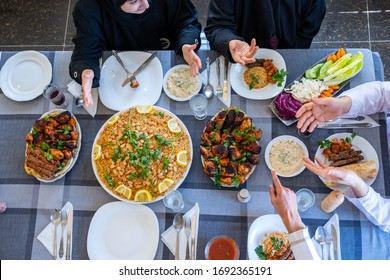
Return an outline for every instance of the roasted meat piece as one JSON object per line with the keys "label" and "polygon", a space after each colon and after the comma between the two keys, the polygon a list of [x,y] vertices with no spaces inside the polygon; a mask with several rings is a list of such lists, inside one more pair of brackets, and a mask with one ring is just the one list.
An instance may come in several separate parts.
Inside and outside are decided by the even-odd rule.
{"label": "roasted meat piece", "polygon": [[211,177],[215,177],[216,176],[218,172],[218,168],[216,164],[209,160],[205,160],[204,163],[204,170],[205,174],[206,174]]}
{"label": "roasted meat piece", "polygon": [[206,123],[205,132],[210,133],[213,131],[214,131],[215,127],[215,123],[216,124],[213,120],[210,120]]}
{"label": "roasted meat piece", "polygon": [[67,140],[71,140],[72,138],[71,134],[58,133],[57,136],[58,139],[61,140],[65,141]]}
{"label": "roasted meat piece", "polygon": [[212,145],[211,139],[209,138],[211,138],[209,133],[203,132],[201,135],[201,145],[208,147],[211,147]]}
{"label": "roasted meat piece", "polygon": [[200,151],[202,155],[205,159],[214,157],[214,156],[210,150],[202,146],[200,146]]}
{"label": "roasted meat piece", "polygon": [[228,129],[230,132],[232,128],[232,125],[234,122],[236,116],[236,112],[235,109],[230,109],[227,114],[225,121],[222,127],[223,130]]}
{"label": "roasted meat piece", "polygon": [[211,144],[219,144],[221,141],[221,136],[220,136],[219,132],[214,131],[209,134],[211,142],[213,143]]}
{"label": "roasted meat piece", "polygon": [[253,130],[247,134],[246,140],[247,139],[251,139],[253,136],[257,141],[261,139],[263,133],[261,129],[255,129]]}
{"label": "roasted meat piece", "polygon": [[237,167],[231,163],[229,163],[226,167],[222,167],[221,170],[221,176],[224,177],[234,177],[237,173]]}
{"label": "roasted meat piece", "polygon": [[214,119],[215,125],[216,126],[220,127],[221,129],[223,125],[227,116],[227,112],[224,110],[222,111],[220,111]]}
{"label": "roasted meat piece", "polygon": [[248,160],[251,164],[256,165],[260,163],[259,155],[257,154],[253,154],[248,156],[247,157]]}
{"label": "roasted meat piece", "polygon": [[64,142],[64,146],[70,149],[73,149],[77,147],[77,141],[75,140],[69,140]]}
{"label": "roasted meat piece", "polygon": [[245,117],[245,114],[241,111],[239,111],[236,115],[234,120],[232,124],[232,129],[236,129],[235,128],[240,126]]}
{"label": "roasted meat piece", "polygon": [[64,153],[61,151],[57,149],[51,148],[50,147],[49,151],[51,155],[52,155],[54,160],[60,160],[64,158]]}
{"label": "roasted meat piece", "polygon": [[246,161],[244,162],[240,162],[238,165],[238,173],[242,175],[246,175],[247,174],[251,171],[252,167],[253,166],[249,163],[251,162]]}
{"label": "roasted meat piece", "polygon": [[224,167],[225,167],[229,164],[230,160],[227,156],[226,158],[220,159],[219,160],[219,164]]}
{"label": "roasted meat piece", "polygon": [[220,180],[221,183],[227,185],[231,185],[232,183],[232,177],[221,177]]}
{"label": "roasted meat piece", "polygon": [[46,126],[46,121],[43,119],[39,119],[35,121],[33,126],[33,130],[35,130],[37,132],[43,132]]}
{"label": "roasted meat piece", "polygon": [[248,129],[252,126],[252,121],[249,117],[245,117],[239,127],[241,131],[244,131]]}
{"label": "roasted meat piece", "polygon": [[235,161],[242,158],[242,155],[238,148],[235,146],[229,146],[228,150],[229,158],[234,161]]}
{"label": "roasted meat piece", "polygon": [[214,156],[217,156],[222,159],[228,157],[228,150],[224,145],[218,144],[220,145],[216,145],[212,146],[211,150]]}
{"label": "roasted meat piece", "polygon": [[56,116],[54,117],[55,121],[61,124],[65,124],[65,123],[69,122],[72,117],[70,113],[71,112],[65,111],[63,112],[62,112]]}
{"label": "roasted meat piece", "polygon": [[246,144],[244,148],[246,152],[247,151],[248,151],[255,154],[259,154],[261,152],[261,148],[259,144],[256,142],[250,142]]}

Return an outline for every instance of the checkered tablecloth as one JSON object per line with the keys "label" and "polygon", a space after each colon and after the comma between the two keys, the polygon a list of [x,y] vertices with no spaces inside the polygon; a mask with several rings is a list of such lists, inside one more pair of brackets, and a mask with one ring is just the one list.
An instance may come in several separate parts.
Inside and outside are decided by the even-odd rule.
{"label": "checkered tablecloth", "polygon": [[[62,179],[50,184],[43,184],[25,173],[23,166],[24,162],[25,136],[34,121],[43,113],[53,108],[42,96],[28,102],[15,102],[0,92],[0,201],[5,201],[8,207],[6,212],[0,215],[0,259],[51,259],[51,255],[36,238],[50,221],[50,213],[53,208],[60,208],[69,200],[74,206],[73,243],[73,259],[88,259],[87,250],[87,235],[90,222],[96,210],[103,205],[114,200],[99,184],[94,175],[90,160],[92,144],[97,132],[105,121],[115,112],[98,103],[97,115],[93,118],[82,109],[69,105],[68,109],[77,115],[83,133],[81,153],[73,169]],[[239,107],[251,117],[255,125],[263,130],[261,162],[244,186],[251,192],[252,198],[249,203],[243,204],[237,201],[237,189],[226,188],[218,189],[209,178],[204,174],[199,153],[200,135],[207,121],[224,106],[215,96],[209,103],[208,118],[203,121],[196,120],[193,116],[187,102],[177,102],[169,99],[163,92],[156,105],[163,107],[174,113],[185,123],[191,134],[194,147],[194,157],[190,172],[183,184],[179,188],[185,200],[185,212],[198,202],[200,211],[197,259],[204,259],[204,249],[208,240],[217,235],[223,234],[233,237],[240,247],[240,259],[247,259],[247,236],[250,225],[257,217],[275,212],[269,198],[268,189],[271,182],[270,172],[264,161],[264,150],[270,140],[284,134],[298,136],[294,125],[287,127],[276,118],[268,108],[269,100],[260,101],[243,99],[232,90],[232,105]],[[346,201],[336,211],[340,217],[341,253],[343,259],[390,259],[390,236],[371,224],[353,205]],[[332,214],[326,214],[320,210],[320,203],[329,192],[317,176],[306,170],[301,175],[291,178],[281,178],[282,183],[295,191],[304,187],[312,189],[317,197],[315,206],[302,214],[303,220],[313,236],[316,226],[325,224]],[[374,189],[383,195],[390,195],[389,157],[387,147],[386,120],[383,113],[371,116],[382,125],[378,128],[356,130],[359,134],[370,142],[377,152],[380,163],[379,174],[373,185]],[[278,50],[285,60],[288,72],[287,84],[319,60],[334,50],[311,49],[309,50]],[[379,55],[366,49],[361,49],[364,55],[364,68],[345,88],[354,87],[362,83],[377,80],[383,80],[383,68]],[[53,65],[53,81],[66,91],[66,86],[71,80],[68,73],[68,68],[71,52],[42,52]],[[171,225],[174,214],[165,208],[161,200],[148,205],[158,216],[160,234]],[[317,142],[334,133],[353,130],[323,130],[317,129],[310,139],[304,140],[312,159],[317,149]],[[157,53],[165,72],[173,66],[184,62],[181,58],[167,51]],[[155,259],[174,259],[174,257],[160,239]],[[205,57],[210,56],[213,60],[219,55],[212,51],[199,51],[205,68]],[[0,67],[15,53],[11,52],[1,52]]]}

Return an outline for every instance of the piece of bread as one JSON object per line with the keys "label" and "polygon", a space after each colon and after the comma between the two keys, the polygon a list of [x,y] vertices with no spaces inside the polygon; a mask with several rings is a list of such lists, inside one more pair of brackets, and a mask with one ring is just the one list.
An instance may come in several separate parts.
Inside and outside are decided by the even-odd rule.
{"label": "piece of bread", "polygon": [[[370,161],[362,162],[358,163],[354,163],[340,167],[343,168],[354,171],[358,176],[364,180],[375,178],[377,176],[378,170],[376,166],[376,162],[372,160]],[[324,181],[325,185],[329,187],[333,187],[337,185],[336,183],[326,180]]]}

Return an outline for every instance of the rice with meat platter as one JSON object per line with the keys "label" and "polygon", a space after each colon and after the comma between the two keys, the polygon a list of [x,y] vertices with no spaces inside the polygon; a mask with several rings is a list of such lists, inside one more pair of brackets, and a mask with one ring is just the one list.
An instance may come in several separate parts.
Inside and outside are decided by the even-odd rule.
{"label": "rice with meat platter", "polygon": [[[96,175],[104,188],[125,200],[136,201],[137,192],[141,190],[149,196],[149,201],[159,200],[168,191],[177,187],[184,179],[190,167],[192,148],[191,140],[181,122],[172,114],[154,106],[152,111],[148,113],[139,113],[136,108],[131,108],[118,114],[115,123],[106,122],[95,140],[94,149],[97,145],[100,150],[98,155],[93,151],[93,162]],[[177,155],[183,151],[187,151],[186,165],[178,163]],[[174,123],[180,132],[169,127],[168,123],[172,118]],[[123,192],[121,185],[132,191]],[[168,180],[168,186],[162,182]]]}

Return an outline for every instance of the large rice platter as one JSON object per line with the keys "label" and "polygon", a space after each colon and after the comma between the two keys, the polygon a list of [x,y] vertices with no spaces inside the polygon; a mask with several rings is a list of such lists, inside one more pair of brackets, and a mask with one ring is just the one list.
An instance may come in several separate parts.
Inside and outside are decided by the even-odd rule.
{"label": "large rice platter", "polygon": [[191,165],[193,153],[191,138],[187,129],[180,119],[172,113],[160,107],[146,106],[138,106],[119,112],[113,116],[102,126],[95,139],[92,151],[92,163],[95,174],[100,184],[110,194],[121,201],[136,203],[149,203],[162,199],[169,190],[178,188],[187,175]]}

